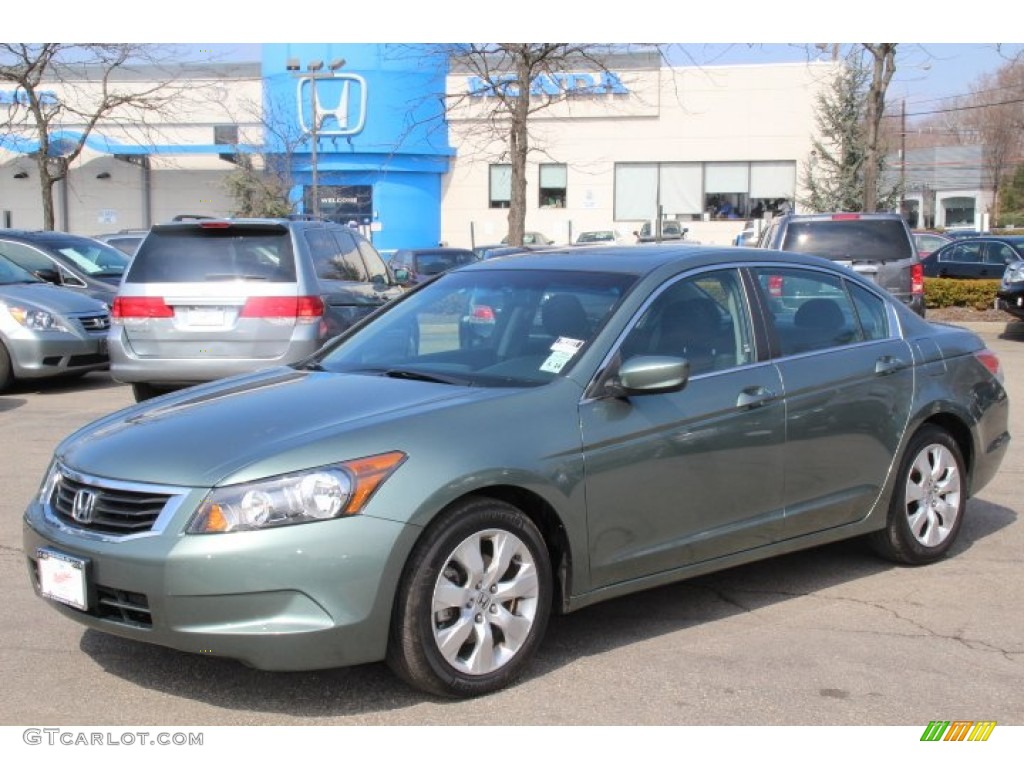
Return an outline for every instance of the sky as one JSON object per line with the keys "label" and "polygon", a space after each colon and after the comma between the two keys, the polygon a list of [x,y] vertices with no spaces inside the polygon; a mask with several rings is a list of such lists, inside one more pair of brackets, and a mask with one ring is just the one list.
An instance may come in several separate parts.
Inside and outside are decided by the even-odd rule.
{"label": "sky", "polygon": [[[217,36],[217,46],[235,60],[259,61],[259,42],[448,42],[493,40],[628,43],[650,42],[686,46],[691,61],[701,65],[801,61],[817,53],[814,42],[842,33],[848,40],[883,39],[903,41],[898,47],[897,72],[889,91],[890,98],[906,99],[908,117],[938,107],[937,100],[967,93],[980,75],[994,72],[1015,53],[1024,53],[1022,43],[1001,43],[994,35],[1017,27],[1001,23],[997,14],[959,14],[955,20],[926,6],[899,8],[890,0],[860,0],[855,4],[830,3],[826,0],[730,0],[726,3],[668,3],[663,0],[631,0],[623,5],[571,4],[554,0],[508,0],[504,3],[457,0],[414,4],[414,0],[383,0],[354,4],[301,4],[294,6],[269,6],[270,12],[231,3],[212,4],[206,0],[174,0],[172,13],[142,14],[137,0],[105,0],[102,14],[82,14],[80,0],[50,0],[45,28],[46,39],[123,42],[189,43]],[[31,4],[20,3],[4,10],[4,29],[39,30],[39,18]],[[210,45],[196,43],[197,51]]]}

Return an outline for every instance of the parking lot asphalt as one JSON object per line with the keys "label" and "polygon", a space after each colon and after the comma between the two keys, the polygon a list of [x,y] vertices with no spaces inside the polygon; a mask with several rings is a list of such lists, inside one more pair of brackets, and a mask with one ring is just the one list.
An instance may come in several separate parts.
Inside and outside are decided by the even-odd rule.
{"label": "parking lot asphalt", "polygon": [[132,402],[130,389],[97,372],[75,382],[20,385],[0,396],[0,574],[6,589],[0,633],[0,665],[4,694],[0,699],[0,724],[7,725],[617,725],[924,725],[935,719],[994,720],[1001,724],[1024,725],[1024,540],[1019,489],[1024,476],[1024,377],[1024,324],[974,326],[1001,359],[1010,395],[1013,442],[997,479],[971,500],[960,538],[950,558],[924,568],[901,568],[876,559],[860,542],[846,542],[739,568],[604,603],[552,621],[543,646],[525,681],[483,700],[439,702],[404,686],[381,664],[320,672],[274,673],[256,671],[229,660],[187,654],[104,635],[64,619],[33,594],[21,545],[21,512],[37,489],[55,445],[75,428]]}

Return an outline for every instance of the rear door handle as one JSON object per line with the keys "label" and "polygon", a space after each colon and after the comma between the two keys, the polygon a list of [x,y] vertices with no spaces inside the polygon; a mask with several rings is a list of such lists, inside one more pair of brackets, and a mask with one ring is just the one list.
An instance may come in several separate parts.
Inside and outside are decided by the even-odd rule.
{"label": "rear door handle", "polygon": [[777,396],[775,392],[767,387],[759,386],[754,386],[743,389],[738,396],[736,404],[738,408],[745,408],[749,409],[763,406],[774,400]]}
{"label": "rear door handle", "polygon": [[907,366],[900,358],[889,356],[882,356],[876,361],[875,372],[878,375],[889,375],[902,369]]}

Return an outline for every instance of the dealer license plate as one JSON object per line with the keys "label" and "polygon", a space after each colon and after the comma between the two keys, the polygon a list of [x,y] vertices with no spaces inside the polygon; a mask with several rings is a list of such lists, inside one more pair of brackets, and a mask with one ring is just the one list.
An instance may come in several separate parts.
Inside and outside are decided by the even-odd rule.
{"label": "dealer license plate", "polygon": [[86,570],[87,560],[69,555],[47,548],[40,548],[36,551],[41,594],[48,598],[82,610],[88,609]]}
{"label": "dealer license plate", "polygon": [[225,313],[222,307],[207,307],[195,306],[188,309],[188,321],[190,325],[197,326],[218,326],[224,324]]}

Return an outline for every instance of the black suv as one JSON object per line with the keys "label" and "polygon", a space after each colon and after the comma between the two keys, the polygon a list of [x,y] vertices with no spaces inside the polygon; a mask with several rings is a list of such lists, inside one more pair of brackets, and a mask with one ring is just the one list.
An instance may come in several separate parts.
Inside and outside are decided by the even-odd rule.
{"label": "black suv", "polygon": [[393,270],[402,268],[408,271],[407,285],[415,285],[452,269],[476,262],[481,259],[472,250],[459,248],[440,247],[421,249],[401,249],[395,252],[389,263]]}
{"label": "black suv", "polygon": [[922,317],[925,313],[923,268],[910,231],[904,219],[897,213],[851,213],[839,212],[818,214],[786,214],[773,219],[760,238],[758,247],[816,255],[846,265],[886,289]]}
{"label": "black suv", "polygon": [[65,287],[99,300],[111,307],[119,283],[131,258],[118,249],[90,237],[52,231],[9,230],[0,230],[0,254],[40,279]]}

